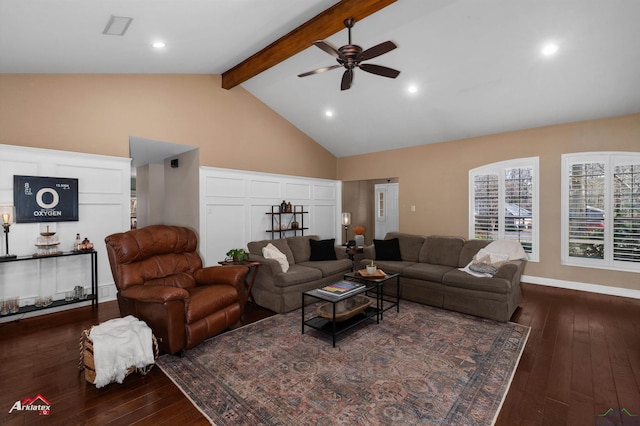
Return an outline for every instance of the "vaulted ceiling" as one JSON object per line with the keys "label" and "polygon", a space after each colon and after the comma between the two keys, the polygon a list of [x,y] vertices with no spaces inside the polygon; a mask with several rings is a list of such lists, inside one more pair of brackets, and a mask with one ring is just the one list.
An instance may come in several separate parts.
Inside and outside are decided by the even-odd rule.
{"label": "vaulted ceiling", "polygon": [[[240,0],[0,0],[0,73],[220,73],[226,81],[233,68],[262,49],[298,28],[293,41],[287,38],[258,63],[271,59],[277,64],[261,71],[254,62],[244,66],[251,75],[254,69],[261,72],[241,83],[243,87],[338,157],[576,121],[640,112],[640,24],[640,0],[360,0],[378,11],[361,11],[352,33],[352,42],[366,48],[390,39],[398,48],[369,62],[401,70],[395,80],[356,70],[352,89],[340,91],[342,68],[299,79],[298,74],[337,63],[334,58],[311,44],[296,54],[294,44],[309,38],[326,39],[337,47],[347,44],[347,31],[342,28],[346,7],[358,7],[358,1]],[[133,18],[124,36],[103,35],[103,31],[112,15]],[[300,26],[331,7],[337,8],[334,25]],[[544,44],[554,42],[558,52],[548,56],[541,53]],[[155,49],[150,45],[159,39],[167,43],[164,49]]]}

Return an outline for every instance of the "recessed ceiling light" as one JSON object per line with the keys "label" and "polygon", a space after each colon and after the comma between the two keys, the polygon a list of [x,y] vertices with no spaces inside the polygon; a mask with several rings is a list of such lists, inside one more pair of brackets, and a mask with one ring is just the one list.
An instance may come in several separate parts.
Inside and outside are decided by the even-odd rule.
{"label": "recessed ceiling light", "polygon": [[159,49],[166,47],[166,43],[161,41],[156,41],[158,42],[154,42],[152,45],[154,48]]}
{"label": "recessed ceiling light", "polygon": [[417,93],[418,89],[419,88],[415,85],[410,85],[409,87],[408,85],[407,91],[410,93]]}
{"label": "recessed ceiling light", "polygon": [[325,112],[325,116],[330,117],[334,116],[333,115],[333,111],[330,110],[326,110]]}
{"label": "recessed ceiling light", "polygon": [[544,45],[541,51],[543,55],[547,56],[551,56],[555,54],[558,50],[558,45],[555,43],[551,42]]}

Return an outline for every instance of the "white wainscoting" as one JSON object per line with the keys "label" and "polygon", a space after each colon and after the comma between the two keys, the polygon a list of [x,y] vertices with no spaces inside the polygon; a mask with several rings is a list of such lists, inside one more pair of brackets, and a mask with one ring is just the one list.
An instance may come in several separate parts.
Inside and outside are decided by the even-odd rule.
{"label": "white wainscoting", "polygon": [[[266,231],[271,228],[271,218],[266,213],[271,211],[271,205],[278,205],[284,200],[295,205],[303,205],[308,214],[304,216],[305,235],[318,235],[321,239],[336,238],[336,244],[340,244],[341,185],[340,181],[271,174],[215,168],[200,167],[200,190],[201,194],[200,213],[200,251],[205,265],[211,266],[224,259],[227,251],[232,248],[246,248],[249,241],[271,239],[271,233]],[[291,231],[286,236],[293,235]]]}
{"label": "white wainscoting", "polygon": [[[0,205],[13,204],[13,175],[21,175],[78,178],[79,206],[79,221],[49,223],[60,239],[60,251],[71,251],[77,233],[90,239],[98,253],[98,289],[100,302],[116,299],[116,292],[107,257],[104,239],[107,235],[128,230],[129,220],[131,172],[130,159],[70,152],[31,148],[0,144]],[[90,289],[91,278],[89,264],[91,256],[72,256],[59,258],[43,258],[36,260],[0,263],[0,298],[19,297],[22,306],[33,304],[36,296],[52,296],[56,299],[63,299],[66,292],[72,290],[78,284]],[[10,252],[19,256],[31,255],[36,252],[35,243],[40,231],[40,223],[17,223],[10,226],[9,245]],[[0,318],[0,322],[19,319],[19,315]],[[48,313],[53,310],[42,310],[34,314]],[[4,234],[0,253],[4,254]],[[65,305],[68,310],[80,305]]]}

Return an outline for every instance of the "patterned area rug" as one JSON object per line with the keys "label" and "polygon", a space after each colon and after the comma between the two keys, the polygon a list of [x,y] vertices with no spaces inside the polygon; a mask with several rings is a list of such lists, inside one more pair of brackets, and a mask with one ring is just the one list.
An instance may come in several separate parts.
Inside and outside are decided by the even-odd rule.
{"label": "patterned area rug", "polygon": [[529,334],[529,327],[511,323],[502,323],[403,301],[399,313],[387,310],[382,323],[366,322],[338,337],[336,348],[332,347],[330,338],[307,327],[302,335],[300,311],[274,316],[213,338],[186,353],[183,358],[166,355],[158,358],[158,365],[215,425],[406,425],[421,424],[492,425],[497,416]]}

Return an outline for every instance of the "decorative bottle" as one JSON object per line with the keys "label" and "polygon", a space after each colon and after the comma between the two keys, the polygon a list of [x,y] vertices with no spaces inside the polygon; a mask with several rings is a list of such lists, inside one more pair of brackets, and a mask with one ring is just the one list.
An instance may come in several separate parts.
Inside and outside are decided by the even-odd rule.
{"label": "decorative bottle", "polygon": [[76,236],[74,243],[74,251],[79,251],[80,247],[80,246],[82,243],[82,241],[79,232]]}

